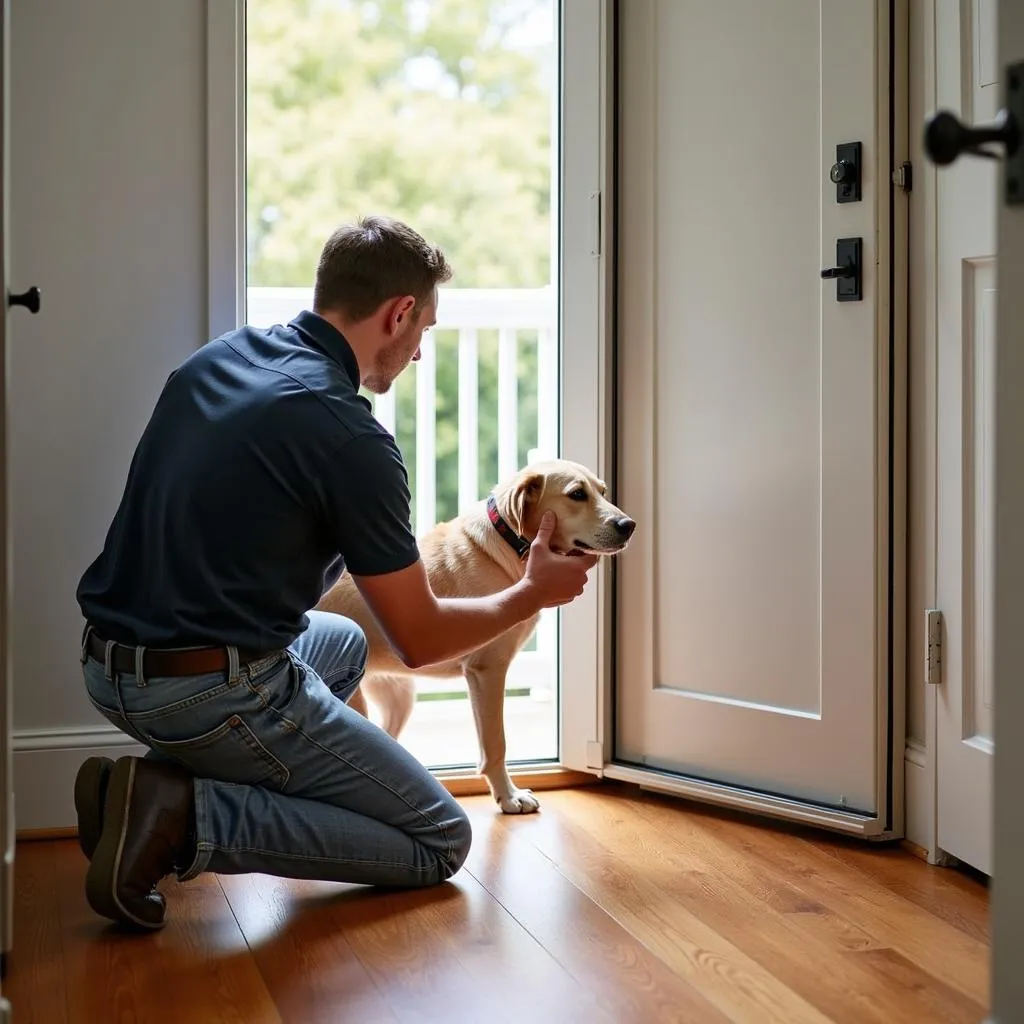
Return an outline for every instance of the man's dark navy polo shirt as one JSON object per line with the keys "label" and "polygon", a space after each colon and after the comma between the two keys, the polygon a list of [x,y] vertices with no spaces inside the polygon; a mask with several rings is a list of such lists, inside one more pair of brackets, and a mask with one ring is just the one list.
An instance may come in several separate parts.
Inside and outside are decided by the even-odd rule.
{"label": "man's dark navy polo shirt", "polygon": [[374,418],[369,401],[358,393],[360,371],[346,339],[324,319],[306,310],[289,323],[268,329],[242,328],[206,343],[169,377],[133,458],[123,496],[100,555],[83,575],[77,594],[82,613],[101,638],[145,646],[234,645],[253,652],[288,646],[308,625],[307,613],[347,567],[354,575],[382,574],[406,568],[420,557],[410,523],[408,475],[394,440]]}

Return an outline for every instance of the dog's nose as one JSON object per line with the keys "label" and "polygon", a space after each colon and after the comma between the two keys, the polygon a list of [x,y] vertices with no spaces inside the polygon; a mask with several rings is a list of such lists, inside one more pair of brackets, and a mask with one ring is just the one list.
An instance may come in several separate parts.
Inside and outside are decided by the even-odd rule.
{"label": "dog's nose", "polygon": [[625,538],[629,538],[635,530],[636,522],[627,517],[623,517],[616,520],[614,525],[618,533]]}

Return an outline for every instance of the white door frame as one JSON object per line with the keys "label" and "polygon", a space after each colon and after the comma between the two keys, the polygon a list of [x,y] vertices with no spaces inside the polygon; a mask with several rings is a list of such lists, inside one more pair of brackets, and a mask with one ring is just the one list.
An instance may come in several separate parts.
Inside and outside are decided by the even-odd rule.
{"label": "white door frame", "polygon": [[[561,110],[558,193],[552,206],[560,220],[558,235],[560,362],[572,372],[559,374],[559,455],[589,465],[613,487],[611,270],[612,218],[607,215],[613,169],[611,140],[614,0],[555,0],[561,17],[559,79]],[[243,323],[245,313],[245,41],[245,0],[207,0],[208,192],[208,285],[209,337],[214,337]],[[559,613],[559,767],[592,772],[604,766],[600,737],[606,724],[598,701],[611,690],[605,675],[610,664],[611,584],[608,567],[601,566],[583,596]],[[463,775],[457,772],[437,772],[443,776]],[[516,766],[527,773],[534,765]]]}
{"label": "white door frame", "polygon": [[246,0],[207,0],[207,85],[208,299],[208,336],[212,338],[241,326],[245,316],[246,154]]}
{"label": "white door frame", "polygon": [[[615,174],[615,113],[614,80],[616,0],[561,0],[562,21],[560,74],[562,102],[560,200],[561,205],[560,286],[560,455],[592,468],[608,484],[610,500],[615,500],[614,366]],[[602,775],[606,767],[611,731],[614,559],[601,559],[583,596],[560,610],[559,679],[560,761],[565,768]]]}

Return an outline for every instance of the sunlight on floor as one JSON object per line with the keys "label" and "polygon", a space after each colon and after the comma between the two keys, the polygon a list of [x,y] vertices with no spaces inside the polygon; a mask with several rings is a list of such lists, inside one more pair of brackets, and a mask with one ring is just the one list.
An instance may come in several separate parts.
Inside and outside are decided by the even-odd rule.
{"label": "sunlight on floor", "polygon": [[[476,766],[479,758],[478,747],[471,706],[467,699],[419,701],[399,741],[428,767]],[[508,761],[550,759],[557,750],[557,718],[550,699],[539,699],[528,696],[507,697],[504,706]],[[375,710],[371,707],[370,718],[378,722]]]}

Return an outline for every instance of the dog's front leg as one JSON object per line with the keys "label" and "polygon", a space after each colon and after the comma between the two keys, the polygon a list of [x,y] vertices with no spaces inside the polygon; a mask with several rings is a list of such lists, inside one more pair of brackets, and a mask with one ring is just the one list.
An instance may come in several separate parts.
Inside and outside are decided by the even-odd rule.
{"label": "dog's front leg", "polygon": [[465,672],[480,748],[480,772],[486,780],[493,796],[505,814],[531,813],[539,810],[539,801],[530,790],[517,788],[510,778],[506,764],[506,745],[504,725],[504,705],[507,665],[490,663],[483,665],[466,665]]}

